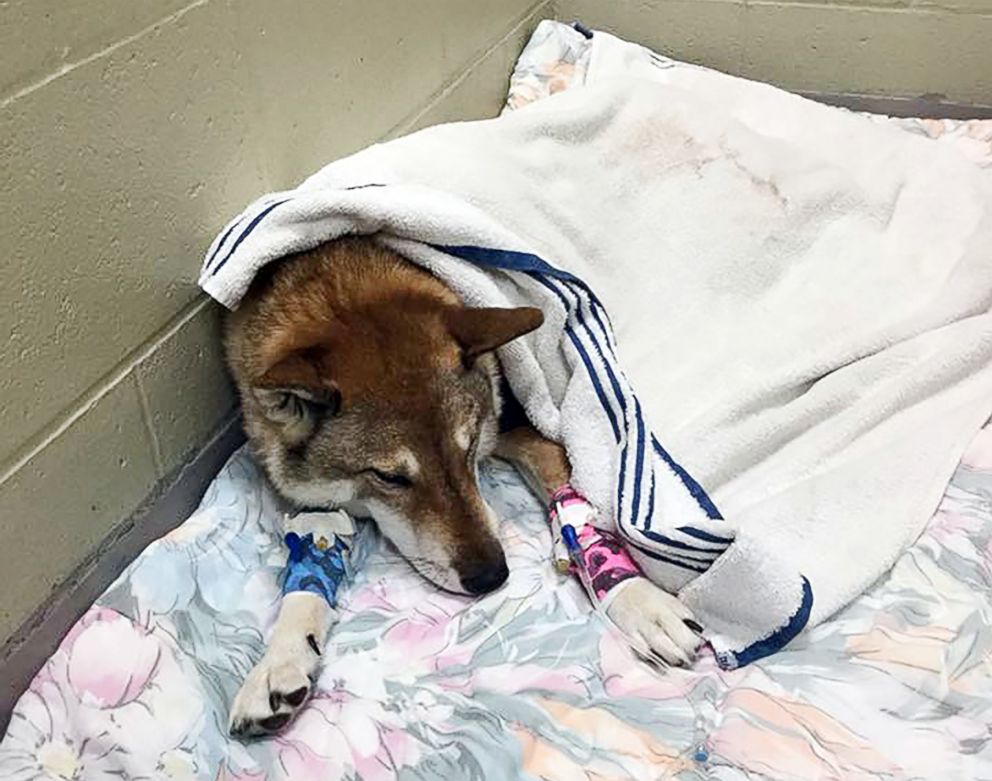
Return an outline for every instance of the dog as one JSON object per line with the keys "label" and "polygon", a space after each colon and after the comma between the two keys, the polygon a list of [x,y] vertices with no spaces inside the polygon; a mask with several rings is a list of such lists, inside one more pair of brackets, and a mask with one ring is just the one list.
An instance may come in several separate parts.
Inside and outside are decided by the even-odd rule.
{"label": "dog", "polygon": [[[520,406],[504,389],[495,349],[542,326],[543,314],[535,308],[468,308],[442,281],[368,237],[347,237],[268,265],[253,283],[240,307],[226,317],[225,336],[226,360],[240,396],[243,418],[251,449],[278,492],[298,506],[339,509],[370,518],[413,567],[442,590],[478,596],[499,588],[509,575],[495,516],[480,493],[476,475],[480,460],[493,455],[514,463],[533,490],[545,499],[571,478],[564,448],[542,437],[528,424]],[[306,702],[317,674],[324,642],[337,615],[324,598],[298,591],[285,596],[265,654],[245,680],[231,707],[231,734],[249,737],[273,733],[289,722]],[[700,641],[684,622],[693,618],[682,603],[642,577],[624,586],[607,611],[623,631],[638,638],[670,664],[687,664]]]}

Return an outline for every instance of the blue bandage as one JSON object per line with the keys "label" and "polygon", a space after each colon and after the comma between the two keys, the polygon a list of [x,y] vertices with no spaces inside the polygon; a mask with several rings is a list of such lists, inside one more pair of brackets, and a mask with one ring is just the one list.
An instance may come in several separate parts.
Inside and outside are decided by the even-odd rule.
{"label": "blue bandage", "polygon": [[288,532],[284,539],[289,551],[287,565],[284,575],[283,594],[302,591],[313,593],[323,596],[332,607],[336,607],[339,586],[348,578],[347,558],[349,554],[349,547],[337,536],[333,535],[333,543],[322,547],[316,543],[312,533],[302,537],[294,532]]}

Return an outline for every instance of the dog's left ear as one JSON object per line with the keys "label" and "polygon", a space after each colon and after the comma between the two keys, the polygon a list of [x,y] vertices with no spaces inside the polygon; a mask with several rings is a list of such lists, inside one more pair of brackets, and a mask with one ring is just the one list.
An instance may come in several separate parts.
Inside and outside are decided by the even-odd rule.
{"label": "dog's left ear", "polygon": [[446,314],[446,322],[450,333],[462,348],[464,359],[468,362],[479,355],[493,350],[541,326],[544,321],[543,313],[539,309],[531,307],[509,308],[469,308],[462,307],[449,310]]}
{"label": "dog's left ear", "polygon": [[262,346],[255,362],[255,372],[250,381],[253,395],[266,417],[301,436],[309,434],[318,418],[337,414],[341,406],[341,394],[330,369],[332,361],[326,333],[318,328],[297,327],[293,329],[272,329]]}

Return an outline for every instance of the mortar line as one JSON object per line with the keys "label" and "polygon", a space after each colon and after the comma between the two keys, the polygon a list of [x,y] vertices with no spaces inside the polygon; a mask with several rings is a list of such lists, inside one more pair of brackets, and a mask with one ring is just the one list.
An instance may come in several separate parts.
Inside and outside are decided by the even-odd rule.
{"label": "mortar line", "polygon": [[171,322],[167,328],[157,336],[149,340],[138,352],[134,353],[115,368],[109,376],[85,394],[72,411],[55,426],[42,436],[41,440],[31,447],[0,474],[0,488],[4,484],[94,407],[115,388],[140,364],[146,360],[193,318],[208,306],[209,300],[202,296]]}
{"label": "mortar line", "polygon": [[141,373],[136,366],[132,374],[138,396],[143,422],[151,444],[153,463],[159,478],[164,477],[164,462],[158,437],[152,422],[151,410],[144,384],[141,378]]}
{"label": "mortar line", "polygon": [[207,4],[211,0],[195,0],[193,2],[179,10],[158,19],[137,32],[118,40],[99,50],[72,62],[64,63],[55,70],[31,82],[0,99],[0,109],[5,108],[15,101],[49,84],[67,74],[123,47],[133,43],[154,30],[178,20],[188,12]]}
{"label": "mortar line", "polygon": [[511,22],[510,26],[504,35],[469,63],[461,73],[446,83],[436,92],[431,95],[422,106],[413,113],[396,124],[382,135],[384,139],[392,138],[405,132],[466,80],[472,72],[518,32],[520,28],[545,7],[553,9],[553,0],[540,0],[515,20]]}

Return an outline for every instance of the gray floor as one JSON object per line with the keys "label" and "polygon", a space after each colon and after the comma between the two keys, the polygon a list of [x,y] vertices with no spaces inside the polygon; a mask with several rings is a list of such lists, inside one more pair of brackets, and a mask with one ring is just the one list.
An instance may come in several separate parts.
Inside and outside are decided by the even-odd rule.
{"label": "gray floor", "polygon": [[956,120],[975,119],[992,119],[992,106],[972,106],[946,102],[942,101],[940,96],[923,96],[916,98],[885,98],[867,95],[812,93],[800,93],[807,97],[831,105],[844,107],[855,111],[868,112],[897,117],[943,118]]}

